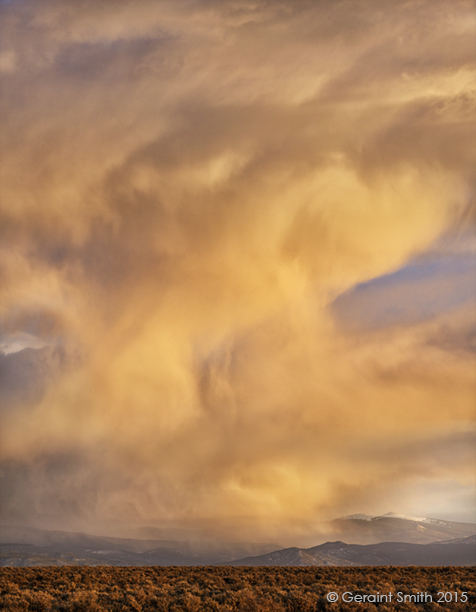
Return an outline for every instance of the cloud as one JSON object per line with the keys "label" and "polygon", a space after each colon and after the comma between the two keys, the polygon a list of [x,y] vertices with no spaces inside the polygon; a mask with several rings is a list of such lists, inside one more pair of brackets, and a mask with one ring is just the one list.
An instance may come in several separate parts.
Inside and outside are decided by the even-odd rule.
{"label": "cloud", "polygon": [[[388,511],[388,500],[415,478],[466,480],[469,453],[451,461],[454,440],[473,418],[474,370],[469,352],[454,348],[461,312],[430,321],[425,309],[369,329],[349,330],[330,307],[360,293],[357,285],[394,273],[450,233],[458,246],[463,240],[454,227],[471,224],[473,166],[471,95],[470,8],[467,2],[395,3],[216,2],[61,3],[51,0],[41,7],[29,1],[5,6],[5,46],[16,56],[16,69],[5,74],[2,198],[2,324],[9,334],[32,334],[43,342],[60,344],[75,364],[50,381],[36,406],[17,407],[3,418],[1,448],[9,497],[3,512],[10,521],[20,507],[31,508],[24,520],[38,521],[50,512],[63,521],[112,519],[204,521],[260,529],[268,522],[283,529],[354,511]],[[375,280],[361,306],[363,318],[396,300],[417,299],[424,289]],[[422,264],[424,288],[434,290],[437,303],[454,285],[458,258],[450,260],[448,276],[434,275]]]}

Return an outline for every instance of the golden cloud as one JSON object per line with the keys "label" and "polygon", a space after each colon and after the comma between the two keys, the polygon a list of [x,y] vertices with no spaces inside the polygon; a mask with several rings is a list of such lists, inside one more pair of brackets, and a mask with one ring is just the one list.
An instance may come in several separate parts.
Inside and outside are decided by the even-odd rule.
{"label": "golden cloud", "polygon": [[[471,457],[468,434],[474,414],[474,362],[468,351],[453,350],[441,339],[458,318],[472,321],[464,308],[432,320],[351,332],[329,307],[336,296],[362,282],[394,271],[466,221],[474,179],[474,73],[472,9],[469,2],[258,2],[171,2],[33,3],[4,4],[3,98],[1,314],[4,334],[32,333],[47,342],[61,344],[75,359],[46,385],[41,402],[3,413],[1,451],[14,492],[4,511],[8,517],[26,499],[18,483],[30,483],[37,514],[50,511],[92,517],[127,516],[149,520],[167,519],[288,525],[389,504],[411,479],[448,477],[467,482]],[[70,492],[59,491],[62,473]]]}

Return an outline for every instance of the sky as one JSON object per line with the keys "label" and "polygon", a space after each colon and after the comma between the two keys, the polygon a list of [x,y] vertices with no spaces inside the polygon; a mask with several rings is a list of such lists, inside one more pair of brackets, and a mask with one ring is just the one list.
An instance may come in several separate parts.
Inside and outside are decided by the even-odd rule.
{"label": "sky", "polygon": [[1,3],[0,296],[0,458],[1,522],[61,528],[121,529],[131,525],[173,525],[253,539],[311,534],[319,522],[354,513],[394,513],[475,521],[476,305],[475,170],[476,166],[475,92],[476,16],[473,3],[465,0],[227,0],[72,0],[13,0]]}

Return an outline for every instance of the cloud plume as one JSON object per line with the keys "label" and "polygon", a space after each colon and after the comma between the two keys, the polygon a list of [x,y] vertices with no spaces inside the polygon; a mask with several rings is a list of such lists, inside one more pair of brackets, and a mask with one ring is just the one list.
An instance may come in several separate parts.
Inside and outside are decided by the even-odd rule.
{"label": "cloud plume", "polygon": [[[23,513],[25,522],[117,520],[241,526],[245,531],[311,529],[316,521],[349,512],[413,511],[415,481],[472,483],[474,399],[474,294],[464,290],[456,301],[443,298],[456,286],[450,271],[456,268],[461,287],[470,278],[474,252],[466,246],[474,218],[474,9],[466,0],[419,2],[198,1],[72,2],[19,0],[3,5],[2,95],[1,330],[4,345],[29,336],[64,351],[64,364],[42,384],[41,399],[3,404],[1,442],[4,521]],[[419,284],[393,273],[431,257],[441,263],[419,269],[432,306],[422,310]],[[355,288],[380,277],[391,279],[362,292]],[[471,509],[448,505],[447,512],[468,517]],[[380,319],[365,324],[355,309]]]}

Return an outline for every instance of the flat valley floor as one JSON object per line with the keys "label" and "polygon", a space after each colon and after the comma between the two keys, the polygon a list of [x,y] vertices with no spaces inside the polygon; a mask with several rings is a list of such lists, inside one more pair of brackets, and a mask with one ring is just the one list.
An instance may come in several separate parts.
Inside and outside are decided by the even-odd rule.
{"label": "flat valley floor", "polygon": [[476,573],[471,567],[181,567],[86,567],[67,566],[63,567],[0,568],[0,609],[10,611],[69,611],[73,612],[126,611],[179,611],[306,612],[326,610],[339,611],[351,610],[388,612],[392,610],[407,611],[476,610]]}

